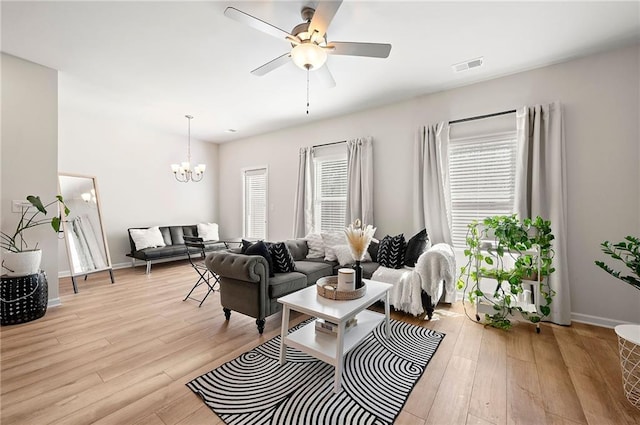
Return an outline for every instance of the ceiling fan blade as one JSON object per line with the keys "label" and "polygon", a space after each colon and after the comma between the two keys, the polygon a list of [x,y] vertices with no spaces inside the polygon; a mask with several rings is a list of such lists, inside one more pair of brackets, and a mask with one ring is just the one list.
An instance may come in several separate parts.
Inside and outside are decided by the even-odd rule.
{"label": "ceiling fan blade", "polygon": [[391,49],[391,44],[371,43],[347,42],[330,42],[327,46],[327,53],[338,55],[362,56],[369,57],[386,58],[389,56]]}
{"label": "ceiling fan blade", "polygon": [[280,39],[300,42],[299,38],[260,19],[239,10],[233,7],[227,7],[224,12],[224,15],[239,22],[243,23],[256,29]]}
{"label": "ceiling fan blade", "polygon": [[258,76],[262,76],[275,69],[279,67],[284,65],[290,61],[290,51],[251,71],[251,74]]}
{"label": "ceiling fan blade", "polygon": [[325,65],[313,71],[314,75],[316,75],[321,84],[327,88],[332,88],[336,86],[336,83],[329,69],[327,63]]}
{"label": "ceiling fan blade", "polygon": [[341,6],[342,0],[337,1],[320,1],[314,13],[308,29],[309,33],[316,31],[319,33],[319,38],[324,37],[331,22],[340,6]]}

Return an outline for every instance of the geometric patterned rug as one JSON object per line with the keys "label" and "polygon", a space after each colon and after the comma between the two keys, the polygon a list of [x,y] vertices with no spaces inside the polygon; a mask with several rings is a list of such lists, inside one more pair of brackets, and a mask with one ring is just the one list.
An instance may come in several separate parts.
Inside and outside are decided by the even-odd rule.
{"label": "geometric patterned rug", "polygon": [[[189,382],[187,386],[203,400],[225,423],[253,425],[260,424],[392,424],[400,412],[414,386],[423,373],[445,334],[399,321],[391,320],[391,337],[388,341],[384,336],[383,322],[345,357],[341,393],[333,394],[334,367],[288,346],[287,361],[282,367],[279,363],[280,335],[275,337],[252,350]],[[310,319],[295,327],[304,326]]]}

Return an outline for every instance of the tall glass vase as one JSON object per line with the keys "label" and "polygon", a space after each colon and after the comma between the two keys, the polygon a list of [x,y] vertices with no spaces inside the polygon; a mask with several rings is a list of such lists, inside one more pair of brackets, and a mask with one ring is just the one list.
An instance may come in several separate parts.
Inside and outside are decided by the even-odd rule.
{"label": "tall glass vase", "polygon": [[355,288],[356,290],[362,287],[363,286],[362,275],[362,271],[361,262],[359,261],[355,261],[353,268],[355,271]]}

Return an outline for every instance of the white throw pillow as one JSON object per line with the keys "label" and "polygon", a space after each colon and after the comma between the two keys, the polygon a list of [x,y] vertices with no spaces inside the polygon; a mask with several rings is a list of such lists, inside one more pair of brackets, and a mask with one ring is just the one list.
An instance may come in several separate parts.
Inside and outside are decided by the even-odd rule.
{"label": "white throw pillow", "polygon": [[321,233],[323,241],[325,252],[325,261],[338,261],[333,248],[338,245],[345,245],[347,242],[345,233],[342,231],[336,231],[332,232],[325,232]]}
{"label": "white throw pillow", "polygon": [[166,245],[163,238],[158,226],[157,226],[146,229],[130,229],[130,234],[135,244],[136,250],[141,250],[147,248],[159,247],[163,247]]}
{"label": "white throw pillow", "polygon": [[317,233],[309,233],[305,238],[308,248],[308,253],[306,257],[310,259],[313,258],[323,258],[325,255],[325,251],[323,241],[321,234]]}
{"label": "white throw pillow", "polygon": [[348,245],[337,245],[333,247],[333,251],[340,265],[341,266],[345,266],[349,264],[353,264],[355,262],[351,253],[351,251]]}
{"label": "white throw pillow", "polygon": [[[337,258],[337,260],[341,266],[349,265],[356,263],[353,257],[350,249],[348,245],[338,245],[331,248],[333,252]],[[371,255],[366,251],[362,262],[371,262]]]}
{"label": "white throw pillow", "polygon": [[203,241],[219,241],[219,228],[217,223],[198,223],[197,228],[198,236],[203,239]]}

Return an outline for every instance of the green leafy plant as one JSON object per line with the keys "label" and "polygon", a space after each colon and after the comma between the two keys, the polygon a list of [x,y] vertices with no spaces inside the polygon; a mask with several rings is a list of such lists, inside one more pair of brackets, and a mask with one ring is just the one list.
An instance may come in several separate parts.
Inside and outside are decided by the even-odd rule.
{"label": "green leafy plant", "polygon": [[[62,223],[62,215],[67,216],[70,212],[69,208],[65,204],[62,196],[57,195],[54,200],[44,205],[39,196],[29,195],[26,199],[32,206],[27,208],[22,208],[20,219],[13,233],[0,232],[0,247],[11,252],[20,252],[37,249],[37,244],[32,248],[26,241],[24,237],[24,232],[28,229],[43,225],[48,224],[58,233]],[[47,208],[59,204],[60,206],[60,212],[57,216],[50,218],[40,216],[42,215],[47,216]]]}
{"label": "green leafy plant", "polygon": [[[554,252],[552,248],[553,235],[550,222],[541,218],[519,220],[516,215],[486,217],[482,222],[474,221],[469,225],[466,240],[467,245],[464,254],[468,261],[461,269],[461,276],[457,283],[458,289],[464,289],[465,297],[473,304],[480,302],[492,306],[493,314],[485,314],[485,320],[488,325],[502,329],[508,329],[512,326],[509,317],[516,311],[533,323],[537,323],[544,317],[550,314],[550,306],[555,293],[549,286],[547,277],[556,270],[552,266]],[[517,296],[523,294],[523,281],[537,282],[540,297],[539,311],[527,311],[517,304]],[[497,283],[493,293],[486,293],[479,287],[482,278],[494,279]]]}
{"label": "green leafy plant", "polygon": [[631,271],[632,275],[621,275],[621,271],[616,271],[602,261],[595,261],[595,264],[611,275],[629,284],[640,291],[640,240],[638,237],[626,236],[623,241],[613,244],[608,241],[601,243],[601,247],[602,251],[610,256],[614,259],[623,262]]}

